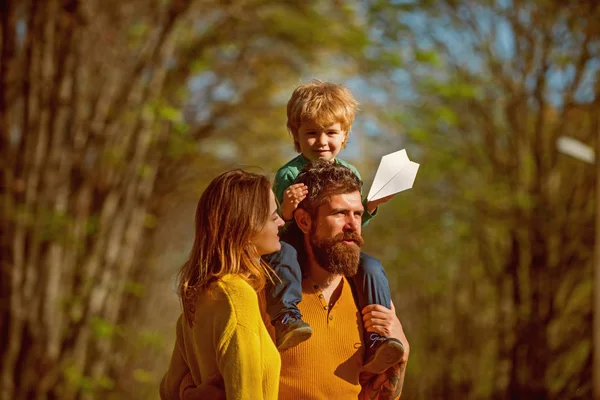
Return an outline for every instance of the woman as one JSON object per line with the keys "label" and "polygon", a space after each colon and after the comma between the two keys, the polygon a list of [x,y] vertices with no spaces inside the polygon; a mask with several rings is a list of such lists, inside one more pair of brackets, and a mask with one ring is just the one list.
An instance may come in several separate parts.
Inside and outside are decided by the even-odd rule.
{"label": "woman", "polygon": [[270,269],[259,257],[280,250],[278,230],[284,223],[277,213],[277,203],[265,176],[234,170],[222,174],[212,181],[199,200],[195,220],[195,241],[188,260],[181,269],[178,289],[183,305],[183,313],[178,320],[176,342],[169,368],[161,383],[160,392],[162,399],[178,400],[180,384],[188,371],[199,386],[201,382],[215,383],[215,376],[221,376],[227,399],[276,399],[278,395],[280,360],[279,354],[262,320],[257,295],[270,277]]}

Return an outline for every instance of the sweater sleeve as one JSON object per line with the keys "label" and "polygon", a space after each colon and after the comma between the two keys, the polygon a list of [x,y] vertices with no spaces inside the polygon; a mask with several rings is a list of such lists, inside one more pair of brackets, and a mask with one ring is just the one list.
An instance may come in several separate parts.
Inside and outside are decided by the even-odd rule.
{"label": "sweater sleeve", "polygon": [[184,358],[180,349],[180,346],[182,334],[181,325],[183,316],[180,317],[176,325],[176,340],[168,369],[163,378],[160,385],[160,396],[162,400],[179,400],[180,383],[187,374],[189,374],[189,368]]}
{"label": "sweater sleeve", "polygon": [[264,398],[263,387],[263,375],[260,350],[261,346],[258,334],[255,331],[238,324],[229,341],[225,344],[218,360],[219,369],[223,377],[224,381],[226,396],[228,400],[236,400],[255,399],[259,400]]}

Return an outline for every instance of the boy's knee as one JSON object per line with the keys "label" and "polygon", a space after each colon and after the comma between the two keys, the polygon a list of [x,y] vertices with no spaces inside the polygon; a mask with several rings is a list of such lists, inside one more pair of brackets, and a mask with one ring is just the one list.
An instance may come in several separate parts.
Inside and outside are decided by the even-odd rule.
{"label": "boy's knee", "polygon": [[284,241],[280,241],[281,246],[280,253],[291,256],[295,258],[297,257],[297,252],[295,248],[291,245]]}
{"label": "boy's knee", "polygon": [[366,275],[372,275],[374,274],[379,275],[384,271],[382,263],[376,258],[361,252],[360,261],[360,266],[363,270]]}
{"label": "boy's knee", "polygon": [[278,252],[270,254],[265,260],[275,271],[279,272],[280,268],[291,269],[295,271],[300,269],[297,252],[295,247],[284,241],[281,241],[281,248]]}

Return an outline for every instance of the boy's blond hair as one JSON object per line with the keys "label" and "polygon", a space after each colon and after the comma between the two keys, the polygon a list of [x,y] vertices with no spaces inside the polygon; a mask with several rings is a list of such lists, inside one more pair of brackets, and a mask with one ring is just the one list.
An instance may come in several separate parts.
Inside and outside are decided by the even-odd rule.
{"label": "boy's blond hair", "polygon": [[318,80],[313,80],[309,83],[296,88],[287,104],[287,126],[294,139],[295,150],[300,153],[300,148],[297,138],[298,130],[302,122],[310,121],[324,127],[337,123],[340,123],[342,130],[346,133],[346,137],[342,146],[344,148],[358,107],[358,103],[348,89],[340,85],[335,84]]}

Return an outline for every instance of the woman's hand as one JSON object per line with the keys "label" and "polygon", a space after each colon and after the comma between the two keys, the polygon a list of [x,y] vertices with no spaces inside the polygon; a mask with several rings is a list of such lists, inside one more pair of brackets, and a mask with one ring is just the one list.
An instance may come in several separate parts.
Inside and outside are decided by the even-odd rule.
{"label": "woman's hand", "polygon": [[217,400],[226,400],[223,378],[217,373],[199,386],[187,386],[183,391],[182,400],[202,400],[206,399]]}
{"label": "woman's hand", "polygon": [[283,200],[281,206],[281,210],[282,218],[286,221],[290,221],[293,217],[294,212],[298,206],[299,203],[305,198],[308,193],[308,189],[307,186],[301,183],[300,183],[289,186],[286,190],[283,195]]}

